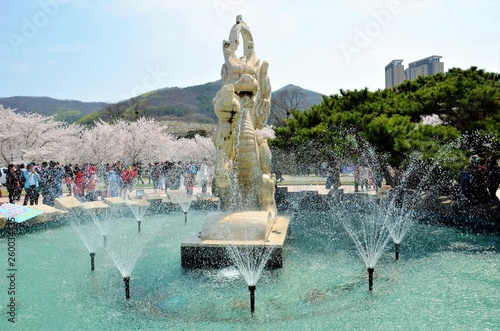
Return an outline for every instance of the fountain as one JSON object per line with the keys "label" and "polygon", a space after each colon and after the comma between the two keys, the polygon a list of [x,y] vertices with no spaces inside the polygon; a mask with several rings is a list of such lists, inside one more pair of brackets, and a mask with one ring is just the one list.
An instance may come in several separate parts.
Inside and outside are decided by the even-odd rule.
{"label": "fountain", "polygon": [[103,240],[103,247],[106,248],[107,246],[107,236],[109,231],[108,222],[102,221],[99,219],[97,209],[93,209],[89,208],[88,209],[84,209],[86,214],[88,215],[99,230],[102,236]]}
{"label": "fountain", "polygon": [[266,246],[264,249],[254,246],[244,247],[240,247],[229,244],[225,246],[233,263],[237,266],[238,270],[245,280],[248,286],[250,293],[250,307],[252,318],[255,311],[255,297],[254,295],[257,283],[267,262],[270,257],[274,247],[270,246]]}
{"label": "fountain", "polygon": [[91,259],[91,271],[94,271],[95,267],[95,257],[96,251],[100,245],[97,239],[98,230],[93,221],[90,226],[84,227],[83,223],[81,219],[76,219],[71,222],[72,227],[81,239],[88,251],[90,255]]}
{"label": "fountain", "polygon": [[141,231],[141,223],[144,218],[144,216],[148,209],[149,205],[150,204],[146,201],[142,201],[142,200],[137,201],[127,200],[126,203],[132,211],[137,222],[138,226],[138,233],[142,232]]}
{"label": "fountain", "polygon": [[[275,176],[271,174],[271,154],[266,140],[257,135],[257,130],[263,128],[269,116],[271,91],[267,61],[260,62],[256,55],[254,40],[248,26],[239,14],[229,34],[229,38],[222,43],[224,62],[221,73],[223,85],[213,100],[214,110],[219,120],[218,126],[213,138],[217,153],[215,173],[217,190],[220,201],[221,211],[209,214],[199,234],[187,239],[181,246],[181,260],[184,267],[222,266],[236,262],[231,260],[232,254],[227,254],[226,245],[240,249],[259,249],[267,251],[270,245],[274,248],[267,264],[268,267],[282,267],[282,252],[288,226],[288,218],[277,215],[274,197],[276,181]],[[241,40],[243,45],[243,56],[237,58],[236,53],[240,45]]]}
{"label": "fountain", "polygon": [[[15,301],[17,306],[16,326],[22,329],[90,329],[157,329],[180,330],[205,329],[230,330],[251,328],[287,330],[392,329],[495,330],[500,323],[498,262],[500,258],[500,238],[497,233],[433,224],[425,214],[412,214],[411,195],[388,193],[385,199],[364,194],[337,194],[324,198],[331,203],[328,211],[302,210],[298,201],[285,215],[293,213],[293,222],[283,221],[273,211],[266,187],[266,174],[260,174],[265,180],[248,189],[259,197],[232,188],[246,186],[240,180],[240,154],[235,152],[233,160],[223,153],[218,155],[223,167],[236,168],[222,185],[223,210],[217,213],[194,210],[190,212],[190,222],[179,228],[177,215],[141,215],[148,225],[139,237],[131,219],[101,220],[91,211],[92,222],[84,222],[78,214],[53,226],[43,225],[15,235],[16,257],[20,282],[12,295],[6,288],[0,292],[0,302]],[[99,272],[89,274],[81,262],[83,253],[94,252],[100,244],[91,235],[97,232],[108,238],[107,255],[99,260]],[[251,317],[248,316],[248,303],[237,299],[241,283],[232,268],[183,268],[204,265],[235,265],[249,288]],[[393,264],[393,255],[383,250],[391,236],[399,244],[404,236],[408,242],[404,260]],[[287,243],[286,268],[265,268],[271,264],[281,267],[283,244],[290,227],[295,236]],[[0,305],[0,329],[8,329],[13,326],[5,316],[9,313],[7,305]],[[240,110],[251,104],[247,90],[238,92]],[[126,299],[130,299],[130,284],[132,272],[134,276],[134,300],[123,301],[122,280]],[[224,44],[230,62],[235,39]],[[259,288],[259,314],[255,314],[255,293],[257,281]],[[0,236],[0,247],[7,247],[8,235]],[[243,27],[240,31],[250,46],[247,29]],[[365,271],[369,273],[369,292],[366,291]],[[224,93],[234,94],[238,90],[227,87]],[[183,240],[190,233],[196,234],[193,240]],[[377,279],[377,290],[373,291],[373,276]],[[75,240],[75,230],[85,247]],[[358,254],[366,264],[360,268]],[[237,127],[235,133],[245,131]],[[179,245],[183,251],[179,258]],[[118,267],[121,278],[116,277]]]}
{"label": "fountain", "polygon": [[[88,253],[71,226],[38,229],[16,237],[19,274],[24,280],[17,292],[18,305],[17,326],[24,329],[167,329],[171,330],[208,329],[228,330],[247,329],[249,324],[255,329],[302,330],[308,327],[318,329],[343,329],[347,324],[354,329],[430,329],[439,325],[443,329],[477,329],[478,324],[489,330],[498,326],[498,305],[500,274],[496,271],[500,254],[500,238],[497,234],[416,222],[406,236],[405,259],[393,264],[394,254],[385,249],[376,266],[374,290],[369,296],[366,289],[366,278],[360,276],[366,268],[360,268],[359,255],[343,226],[334,222],[332,212],[309,211],[297,214],[289,226],[295,237],[287,244],[286,266],[280,269],[264,269],[258,283],[258,305],[253,320],[248,313],[249,307],[247,298],[241,299],[242,280],[229,269],[183,269],[179,262],[179,247],[187,233],[196,233],[205,221],[206,211],[190,211],[190,222],[179,228],[175,213],[144,216],[148,225],[138,237],[134,219],[123,219],[114,223],[109,235],[108,250],[135,242],[136,238],[147,242],[131,273],[130,301],[123,303],[123,277],[117,277],[117,266],[106,253],[100,259],[96,273],[89,273],[84,255]],[[91,221],[80,225],[87,234],[95,225]],[[119,226],[125,232],[121,244],[114,230]],[[1,317],[0,328],[7,330],[10,323]],[[1,237],[0,247],[7,247],[7,238]],[[3,304],[0,313],[5,314],[7,308]],[[5,291],[0,297],[4,302],[7,297]],[[350,211],[346,209],[346,220]]]}
{"label": "fountain", "polygon": [[180,206],[184,214],[184,219],[186,224],[187,222],[187,215],[190,208],[192,202],[194,201],[195,197],[186,193],[181,192],[177,191],[169,191],[168,190],[167,195],[172,203],[177,204]]}
{"label": "fountain", "polygon": [[[219,120],[218,126],[213,138],[217,153],[215,173],[217,190],[220,201],[221,211],[209,214],[198,236],[188,239],[181,245],[182,265],[187,267],[236,265],[247,282],[250,293],[250,310],[253,317],[255,309],[255,293],[256,284],[264,267],[282,267],[282,250],[288,227],[288,218],[277,216],[276,205],[274,198],[276,179],[271,173],[271,154],[266,140],[258,136],[257,130],[263,128],[270,114],[271,89],[267,61],[261,63],[254,50],[254,40],[248,26],[239,14],[229,34],[229,39],[222,42],[224,61],[221,72],[223,85],[213,100],[214,110]],[[240,36],[243,43],[243,57],[237,57],[236,53],[240,44]]]}
{"label": "fountain", "polygon": [[146,240],[130,233],[128,228],[123,225],[123,220],[115,220],[113,227],[113,235],[106,248],[106,252],[122,275],[125,286],[126,299],[130,299],[130,278],[137,261],[141,255],[143,250],[146,245]]}
{"label": "fountain", "polygon": [[375,266],[383,252],[390,238],[389,234],[385,208],[380,207],[369,198],[364,201],[358,201],[356,211],[351,204],[348,208],[351,209],[349,213],[344,209],[339,207],[333,209],[341,223],[353,241],[367,269],[369,277],[369,290],[372,291],[373,287],[373,275]]}

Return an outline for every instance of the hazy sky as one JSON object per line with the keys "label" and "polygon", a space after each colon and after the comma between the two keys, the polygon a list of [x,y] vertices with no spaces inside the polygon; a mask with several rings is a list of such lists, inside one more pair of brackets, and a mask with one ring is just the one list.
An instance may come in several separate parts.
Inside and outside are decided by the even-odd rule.
{"label": "hazy sky", "polygon": [[441,55],[446,70],[452,67],[468,68],[475,66],[489,71],[500,72],[500,1],[454,1],[448,0],[436,1],[263,1],[223,0],[215,1],[109,0],[0,0],[0,96],[46,96],[62,99],[114,102],[156,89],[167,87],[184,87],[202,84],[220,79],[220,69],[223,62],[222,40],[227,39],[237,15],[241,14],[252,31],[257,57],[270,63],[269,73],[274,90],[291,83],[327,95],[338,93],[338,89],[384,88],[384,68],[392,59],[403,59],[405,67],[411,62],[433,55]]}

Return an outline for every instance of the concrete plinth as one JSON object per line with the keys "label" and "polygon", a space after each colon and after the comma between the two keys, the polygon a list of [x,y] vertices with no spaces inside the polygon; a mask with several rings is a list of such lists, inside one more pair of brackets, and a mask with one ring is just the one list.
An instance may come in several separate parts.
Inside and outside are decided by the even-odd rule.
{"label": "concrete plinth", "polygon": [[39,205],[30,205],[29,208],[31,208],[42,211],[44,213],[43,214],[36,216],[32,221],[34,224],[38,224],[53,221],[59,220],[61,218],[65,215],[69,213],[68,211],[58,209],[47,205],[41,204]]}
{"label": "concrete plinth", "polygon": [[184,268],[210,268],[227,266],[233,264],[228,254],[225,246],[232,245],[243,248],[248,247],[259,247],[266,248],[268,245],[274,248],[270,258],[266,265],[267,268],[280,268],[283,266],[284,254],[284,246],[287,234],[289,223],[289,218],[280,216],[276,218],[266,240],[251,240],[247,241],[239,240],[214,240],[208,239],[202,240],[201,233],[192,237],[181,243],[181,263]]}
{"label": "concrete plinth", "polygon": [[80,208],[82,203],[76,198],[74,196],[70,196],[68,197],[64,197],[56,198],[54,201],[54,207],[60,210],[64,210],[70,212],[77,209],[78,208]]}

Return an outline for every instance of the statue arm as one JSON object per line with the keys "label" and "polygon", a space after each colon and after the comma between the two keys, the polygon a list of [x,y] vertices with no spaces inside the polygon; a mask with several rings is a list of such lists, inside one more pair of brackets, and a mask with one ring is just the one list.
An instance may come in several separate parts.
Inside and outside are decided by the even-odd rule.
{"label": "statue arm", "polygon": [[270,114],[271,100],[271,86],[268,71],[269,64],[265,60],[260,68],[258,82],[259,80],[259,93],[257,103],[255,109],[255,125],[258,129],[262,129],[266,123]]}

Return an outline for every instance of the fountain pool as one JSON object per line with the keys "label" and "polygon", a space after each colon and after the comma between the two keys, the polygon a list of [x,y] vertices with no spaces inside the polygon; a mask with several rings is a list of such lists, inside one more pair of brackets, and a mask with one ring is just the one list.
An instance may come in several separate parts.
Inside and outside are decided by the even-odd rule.
{"label": "fountain pool", "polygon": [[[500,272],[500,239],[498,235],[470,233],[456,228],[416,223],[402,243],[402,253],[399,261],[395,261],[392,245],[388,245],[376,265],[374,291],[367,291],[365,266],[345,229],[332,218],[331,213],[319,212],[299,212],[291,219],[284,268],[263,271],[256,292],[256,315],[252,318],[249,313],[248,290],[245,282],[235,267],[213,270],[181,269],[179,246],[185,237],[199,230],[205,218],[206,212],[191,211],[190,222],[184,223],[177,213],[144,216],[141,234],[137,233],[135,217],[120,220],[120,235],[125,244],[128,237],[144,239],[144,248],[131,274],[131,300],[125,300],[122,276],[102,246],[98,248],[94,272],[90,272],[88,251],[71,226],[40,228],[16,236],[16,322],[14,326],[8,320],[6,305],[8,301],[6,276],[2,276],[0,296],[1,310],[0,329],[39,330],[128,330],[151,329],[186,330],[344,330],[376,329],[381,330],[416,329],[449,330],[498,330],[500,323]],[[0,241],[6,264],[7,258],[7,240],[4,236]],[[111,244],[115,238],[112,227],[108,235]],[[95,226],[90,220],[85,226]]]}

